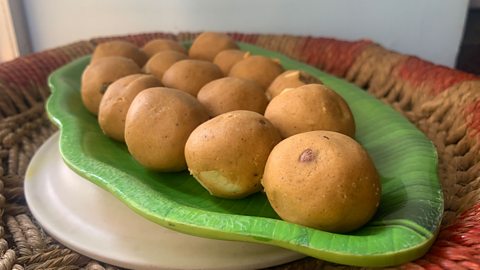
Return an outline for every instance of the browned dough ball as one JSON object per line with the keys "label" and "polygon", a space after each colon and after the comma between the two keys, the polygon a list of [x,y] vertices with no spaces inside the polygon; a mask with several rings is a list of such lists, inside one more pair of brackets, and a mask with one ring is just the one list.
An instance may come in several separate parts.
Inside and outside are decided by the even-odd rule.
{"label": "browned dough ball", "polygon": [[226,112],[238,110],[245,110],[254,111],[258,113],[263,114],[268,103],[268,101],[262,88],[256,83],[238,78],[230,77],[226,77],[212,81],[202,87],[198,93],[197,98],[204,106],[207,110],[210,116],[216,116]]}
{"label": "browned dough ball", "polygon": [[317,84],[310,84],[295,88],[287,89],[271,100],[265,111],[265,117],[271,121],[279,130],[284,139],[295,134],[316,130],[329,130],[339,132],[354,138],[355,132],[355,124],[353,115],[348,105],[340,95],[323,85]]}
{"label": "browned dough ball", "polygon": [[214,64],[210,62],[201,60],[185,59],[186,60],[181,60],[173,64],[164,74],[161,82],[167,87],[178,89],[186,92],[194,96],[196,96],[200,89],[209,82],[219,78],[223,77],[223,74],[219,68]]}
{"label": "browned dough ball", "polygon": [[167,172],[174,172],[181,171],[186,169],[186,163],[184,153],[185,144],[190,134],[196,127],[209,118],[207,113],[203,107],[194,97],[180,90],[161,87],[155,87],[144,90],[137,95],[131,104],[127,114],[125,128],[125,141],[131,155],[142,165],[147,168],[158,171]]}
{"label": "browned dough ball", "polygon": [[161,80],[165,72],[175,63],[181,60],[187,59],[187,56],[185,54],[175,51],[169,50],[165,50],[157,53],[148,60],[144,67],[146,73],[152,74],[156,77]]}
{"label": "browned dough ball", "polygon": [[237,49],[231,49],[227,50],[224,50],[218,53],[215,57],[213,61],[214,64],[218,65],[226,77],[228,75],[231,69],[236,63],[249,56],[249,52],[245,52]]}
{"label": "browned dough ball", "polygon": [[265,163],[271,150],[281,139],[277,131],[270,122],[261,115],[250,111],[233,111],[215,117],[197,127],[190,136],[185,146],[185,155],[190,173],[194,176],[196,180],[214,196],[225,198],[243,198],[262,189],[260,182],[263,174]]}
{"label": "browned dough ball", "polygon": [[204,60],[209,61],[213,61],[216,55],[220,52],[224,50],[231,49],[238,49],[238,47],[232,38],[226,34],[222,33],[212,32],[204,32],[196,37],[191,46],[189,52],[189,57],[196,59]]}
{"label": "browned dough ball", "polygon": [[373,162],[363,147],[353,139],[340,133],[329,131],[313,131],[295,135],[280,142],[272,151],[267,162],[262,183],[268,199],[272,207],[283,220],[326,231],[344,233],[357,229],[366,223],[371,219],[379,205],[381,193],[381,187],[380,178]]}
{"label": "browned dough ball", "polygon": [[160,39],[155,39],[148,42],[141,48],[144,52],[149,58],[156,54],[156,53],[167,50],[171,50],[176,51],[180,53],[186,54],[186,51],[184,47],[179,43],[173,40],[158,38]]}
{"label": "browned dough ball", "polygon": [[141,73],[141,70],[137,64],[132,60],[128,58],[117,56],[112,56],[110,57],[102,57],[91,63],[86,67],[82,74],[81,83],[81,95],[82,101],[86,108],[92,113],[96,115],[98,114],[100,102],[105,92],[109,85],[118,79],[128,75]]}
{"label": "browned dough ball", "polygon": [[277,76],[274,80],[269,86],[266,92],[266,94],[269,99],[270,100],[281,93],[284,90],[288,88],[296,88],[308,84],[322,84],[321,80],[320,80],[304,71],[296,70],[288,70]]}
{"label": "browned dough ball", "polygon": [[133,60],[141,68],[146,62],[148,58],[146,54],[142,51],[135,45],[127,41],[119,40],[115,40],[113,41],[109,41],[101,43],[96,46],[92,55],[92,62],[104,57],[115,56],[120,56],[128,58]]}
{"label": "browned dough ball", "polygon": [[126,115],[131,103],[136,95],[145,89],[149,88],[162,86],[160,81],[152,75],[140,74],[134,74],[118,79],[108,87],[100,103],[98,118],[99,124],[104,134],[118,141],[125,141],[124,138],[125,123]]}
{"label": "browned dough ball", "polygon": [[238,62],[232,67],[230,71],[229,76],[236,77],[253,81],[257,83],[265,89],[269,88],[268,87],[275,78],[283,72],[283,69],[280,64],[273,60],[264,56],[257,55],[253,56],[250,56]]}

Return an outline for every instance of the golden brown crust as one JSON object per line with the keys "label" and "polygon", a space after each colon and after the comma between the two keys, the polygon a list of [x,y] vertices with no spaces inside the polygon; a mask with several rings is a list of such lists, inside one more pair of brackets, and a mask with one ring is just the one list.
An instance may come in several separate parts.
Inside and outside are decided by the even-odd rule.
{"label": "golden brown crust", "polygon": [[317,84],[309,84],[293,89],[284,90],[281,94],[272,99],[266,109],[265,116],[268,119],[277,127],[284,138],[300,133],[316,130],[329,130],[339,132],[354,138],[355,132],[355,124],[353,115],[348,105],[342,97],[332,90],[323,85]]}
{"label": "golden brown crust", "polygon": [[379,204],[381,192],[380,179],[375,167],[367,152],[353,139],[340,133],[329,131],[314,131],[295,135],[284,140],[273,149],[266,164],[264,176],[262,182],[267,196],[272,206],[282,219],[295,223],[323,230],[334,232],[347,232],[355,229],[365,224],[374,214]]}
{"label": "golden brown crust", "polygon": [[261,189],[260,180],[262,176],[266,160],[271,150],[281,139],[277,131],[270,122],[261,115],[250,111],[233,111],[218,116],[204,123],[192,132],[185,147],[185,154],[190,173],[214,196],[229,198],[241,198],[258,191]]}
{"label": "golden brown crust", "polygon": [[287,70],[275,78],[269,86],[266,92],[267,96],[270,100],[281,93],[284,90],[288,88],[296,88],[308,84],[314,84],[312,83],[321,84],[323,83],[320,80],[309,74],[304,71],[296,70]]}
{"label": "golden brown crust", "polygon": [[167,87],[178,89],[188,93],[193,96],[196,96],[199,90],[207,83],[216,79],[223,77],[223,74],[219,68],[214,64],[208,61],[189,59],[185,59],[174,63],[164,74],[161,82]]}
{"label": "golden brown crust", "polygon": [[283,72],[283,69],[281,65],[275,61],[267,57],[258,55],[253,55],[255,56],[250,56],[240,61],[233,66],[230,71],[229,76],[236,77],[253,81],[257,83],[265,89],[269,88],[268,87],[275,78]]}
{"label": "golden brown crust", "polygon": [[112,56],[110,57],[102,57],[91,63],[87,66],[82,74],[81,83],[81,93],[82,101],[86,108],[92,113],[96,115],[98,114],[100,102],[105,92],[109,85],[118,79],[128,75],[141,73],[141,71],[137,64],[132,60],[128,58],[117,56]]}
{"label": "golden brown crust", "polygon": [[225,76],[227,76],[233,66],[234,65],[245,58],[249,56],[249,53],[236,49],[227,49],[229,50],[224,50],[218,53],[215,57],[213,61],[213,63],[219,66]]}
{"label": "golden brown crust", "polygon": [[97,45],[92,55],[92,62],[104,57],[115,56],[120,56],[125,57],[131,59],[141,68],[146,62],[148,58],[146,54],[135,45],[127,41],[119,40],[114,40],[112,41],[105,42]]}
{"label": "golden brown crust", "polygon": [[190,48],[189,53],[189,57],[196,59],[204,60],[209,61],[213,61],[216,55],[220,52],[224,50],[231,49],[238,49],[238,47],[232,38],[226,34],[222,33],[212,32],[203,32],[194,40]]}
{"label": "golden brown crust", "polygon": [[124,134],[126,114],[131,103],[137,94],[148,88],[162,86],[160,81],[152,75],[140,74],[134,74],[118,79],[108,87],[101,101],[99,109],[98,120],[100,126],[103,132],[108,136],[119,141],[124,141]]}
{"label": "golden brown crust", "polygon": [[143,52],[150,58],[156,54],[157,53],[163,51],[171,50],[176,51],[180,53],[186,54],[186,51],[184,47],[179,43],[173,40],[158,38],[160,39],[155,39],[148,42],[142,47]]}
{"label": "golden brown crust", "polygon": [[146,73],[152,74],[160,80],[162,79],[164,74],[173,64],[177,62],[188,58],[186,54],[181,53],[177,51],[169,50],[165,50],[160,52],[159,52],[152,56],[147,62],[144,67]]}
{"label": "golden brown crust", "polygon": [[250,81],[232,77],[225,77],[210,82],[201,88],[197,96],[198,100],[202,103],[207,110],[210,116],[214,117],[223,113],[236,110],[245,110],[254,111],[258,113],[263,114],[268,103],[268,101],[262,88],[257,84]]}
{"label": "golden brown crust", "polygon": [[165,172],[172,172],[186,170],[186,165],[184,151],[185,144],[190,133],[200,124],[208,119],[208,115],[203,107],[194,97],[180,90],[161,87],[153,87],[145,90],[139,93],[133,101],[127,113],[125,129],[125,140],[129,151],[138,162],[147,168]]}

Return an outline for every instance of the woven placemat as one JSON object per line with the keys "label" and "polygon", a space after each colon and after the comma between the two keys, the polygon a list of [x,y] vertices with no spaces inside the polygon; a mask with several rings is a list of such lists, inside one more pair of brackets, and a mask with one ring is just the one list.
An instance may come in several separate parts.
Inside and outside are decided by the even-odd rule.
{"label": "woven placemat", "polygon": [[[478,138],[480,131],[480,79],[471,74],[432,64],[415,57],[400,54],[386,49],[371,41],[361,40],[352,42],[326,38],[279,35],[266,35],[231,33],[234,39],[277,51],[354,83],[403,114],[433,141],[439,153],[439,174],[445,197],[445,211],[440,234],[430,251],[422,258],[396,268],[401,269],[480,269],[480,159]],[[0,269],[118,269],[83,256],[59,244],[43,231],[32,216],[26,204],[23,192],[24,175],[30,159],[37,149],[56,129],[47,118],[44,109],[44,103],[49,94],[47,79],[50,72],[76,58],[92,52],[96,44],[110,39],[125,39],[140,46],[152,39],[162,37],[180,41],[193,39],[197,33],[181,33],[177,35],[161,33],[144,33],[134,35],[99,38],[83,41],[22,57],[0,65],[0,197],[2,223],[0,227]],[[270,269],[349,269],[353,267],[336,265],[312,258],[304,259]]]}

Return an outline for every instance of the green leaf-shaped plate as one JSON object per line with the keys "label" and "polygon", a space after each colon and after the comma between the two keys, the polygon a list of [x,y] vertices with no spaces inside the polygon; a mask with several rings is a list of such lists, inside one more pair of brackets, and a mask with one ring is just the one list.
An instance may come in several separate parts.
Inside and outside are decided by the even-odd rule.
{"label": "green leaf-shaped plate", "polygon": [[67,165],[82,176],[110,192],[142,216],[163,226],[182,232],[203,237],[254,242],[275,245],[300,252],[318,258],[337,263],[364,266],[386,266],[400,264],[422,256],[432,244],[438,231],[443,211],[443,197],[437,174],[437,156],[433,145],[427,138],[401,115],[352,84],[279,54],[246,44],[239,44],[242,50],[279,59],[285,69],[301,69],[317,77],[345,98],[351,107],[356,120],[357,128],[356,138],[370,153],[381,175],[383,187],[380,207],[375,217],[361,229],[348,234],[338,234],[326,232],[282,221],[271,208],[264,194],[259,193],[242,200],[229,200],[212,197],[187,173],[159,173],[146,170],[130,156],[125,145],[114,141],[104,136],[94,116],[85,109],[80,98],[80,80],[82,72],[91,59],[87,56],[72,62],[52,73],[49,80],[52,93],[47,103],[47,111],[51,120],[61,128],[60,151]]}

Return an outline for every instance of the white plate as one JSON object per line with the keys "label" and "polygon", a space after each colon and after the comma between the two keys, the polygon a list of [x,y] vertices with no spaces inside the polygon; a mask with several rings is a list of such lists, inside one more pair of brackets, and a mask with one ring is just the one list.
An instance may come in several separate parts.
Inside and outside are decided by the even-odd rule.
{"label": "white plate", "polygon": [[109,193],[76,174],[65,165],[58,150],[58,132],[44,143],[31,160],[25,178],[25,196],[32,214],[50,235],[69,248],[94,259],[122,267],[138,269],[248,269],[268,267],[296,260],[306,256],[287,250],[272,246],[250,243],[207,239],[184,234],[167,229],[144,218],[135,213]]}

